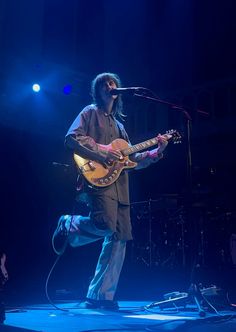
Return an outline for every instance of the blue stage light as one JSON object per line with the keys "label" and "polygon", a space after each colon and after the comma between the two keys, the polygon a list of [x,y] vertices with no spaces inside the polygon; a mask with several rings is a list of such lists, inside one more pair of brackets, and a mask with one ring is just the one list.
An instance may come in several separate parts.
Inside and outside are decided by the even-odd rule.
{"label": "blue stage light", "polygon": [[32,89],[33,91],[37,93],[38,92],[39,92],[41,88],[40,89],[40,85],[36,83],[37,84],[33,84]]}
{"label": "blue stage light", "polygon": [[64,86],[63,90],[64,94],[65,94],[69,95],[72,91],[72,86],[69,84],[68,84]]}

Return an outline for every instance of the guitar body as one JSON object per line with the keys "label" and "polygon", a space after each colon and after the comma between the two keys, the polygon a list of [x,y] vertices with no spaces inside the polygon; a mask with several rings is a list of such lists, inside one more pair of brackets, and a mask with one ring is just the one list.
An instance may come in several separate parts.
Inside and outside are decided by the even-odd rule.
{"label": "guitar body", "polygon": [[[158,136],[133,146],[129,146],[128,142],[122,139],[118,139],[114,140],[111,144],[107,145],[99,145],[99,148],[107,151],[111,149],[120,151],[123,157],[119,160],[109,163],[110,162],[102,163],[84,158],[75,153],[74,154],[74,159],[79,171],[92,186],[99,187],[106,187],[110,185],[116,181],[121,174],[122,170],[127,169],[135,168],[137,165],[137,163],[130,160],[128,156],[134,153],[150,148],[151,146],[158,145]],[[171,130],[162,136],[167,140],[172,140],[176,143],[180,143],[181,136],[176,130]]]}
{"label": "guitar body", "polygon": [[[115,161],[110,164],[108,163],[102,163],[87,159],[84,158],[75,153],[74,158],[76,164],[80,172],[91,185],[98,187],[106,187],[110,185],[116,181],[120,175],[121,171],[125,169],[129,169],[133,168],[137,166],[137,162],[132,162],[126,155],[120,160]],[[100,145],[100,148],[107,150],[111,149],[116,150],[120,150],[120,151],[124,150],[129,147],[128,142],[122,139],[115,139],[111,144],[107,145]]]}

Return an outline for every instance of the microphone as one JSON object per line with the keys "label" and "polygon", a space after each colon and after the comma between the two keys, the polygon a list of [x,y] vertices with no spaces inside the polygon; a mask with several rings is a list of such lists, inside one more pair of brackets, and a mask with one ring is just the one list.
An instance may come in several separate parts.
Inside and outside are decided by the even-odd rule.
{"label": "microphone", "polygon": [[110,90],[110,94],[113,95],[117,95],[127,93],[132,93],[130,94],[137,92],[146,90],[146,88],[140,87],[127,87],[125,88],[117,88]]}

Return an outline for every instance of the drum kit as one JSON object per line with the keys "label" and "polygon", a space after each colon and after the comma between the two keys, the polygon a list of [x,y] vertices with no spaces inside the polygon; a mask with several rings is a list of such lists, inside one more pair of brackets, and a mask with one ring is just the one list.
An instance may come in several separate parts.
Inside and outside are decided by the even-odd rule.
{"label": "drum kit", "polygon": [[185,268],[192,265],[194,260],[195,264],[206,266],[213,264],[219,265],[226,264],[236,264],[235,243],[236,236],[233,231],[232,226],[235,217],[233,213],[223,208],[212,207],[210,208],[204,204],[195,204],[188,208],[184,205],[184,199],[177,194],[161,195],[161,196],[154,200],[135,202],[131,203],[131,218],[133,230],[132,260],[148,267],[156,267],[172,269],[176,267]]}

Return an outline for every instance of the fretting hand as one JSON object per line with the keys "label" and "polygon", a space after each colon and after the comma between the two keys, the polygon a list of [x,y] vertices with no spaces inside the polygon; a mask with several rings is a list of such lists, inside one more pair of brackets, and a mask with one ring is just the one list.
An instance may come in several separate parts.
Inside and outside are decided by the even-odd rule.
{"label": "fretting hand", "polygon": [[163,152],[167,146],[168,145],[168,141],[166,137],[160,134],[157,137],[158,143],[158,147],[149,151],[148,154],[149,158],[151,158],[152,162],[156,162],[157,161],[163,157]]}
{"label": "fretting hand", "polygon": [[167,139],[164,135],[158,134],[157,138],[158,142],[158,153],[162,153],[164,151],[168,144],[168,140]]}

